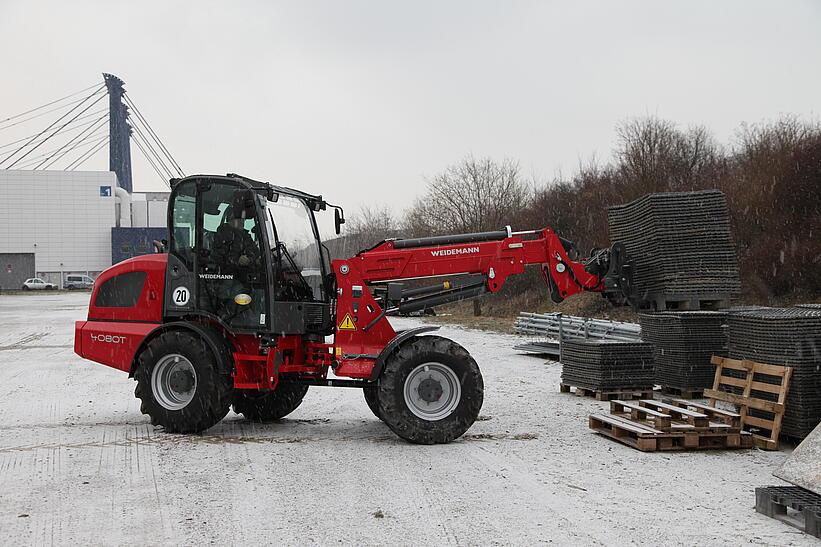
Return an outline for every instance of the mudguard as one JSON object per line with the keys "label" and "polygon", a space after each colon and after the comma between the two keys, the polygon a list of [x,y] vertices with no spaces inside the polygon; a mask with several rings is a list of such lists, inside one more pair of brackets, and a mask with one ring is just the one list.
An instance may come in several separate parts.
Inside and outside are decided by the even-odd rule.
{"label": "mudguard", "polygon": [[437,330],[441,327],[435,326],[421,326],[397,332],[396,336],[386,345],[380,353],[375,362],[371,374],[370,381],[376,381],[379,377],[384,366],[385,361],[392,351],[398,347],[402,342],[419,334]]}
{"label": "mudguard", "polygon": [[155,337],[164,332],[175,330],[187,330],[196,334],[205,340],[211,350],[217,358],[217,362],[221,373],[229,375],[233,373],[234,369],[233,357],[229,341],[222,335],[213,329],[203,325],[185,321],[179,321],[164,324],[151,331],[143,340],[134,355],[129,374],[129,377],[133,377],[137,362],[138,357],[147,344]]}

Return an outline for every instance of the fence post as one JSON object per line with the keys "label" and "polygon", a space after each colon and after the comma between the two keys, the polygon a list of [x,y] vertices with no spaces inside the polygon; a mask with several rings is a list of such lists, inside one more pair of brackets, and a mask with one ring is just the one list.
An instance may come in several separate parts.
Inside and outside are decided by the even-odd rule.
{"label": "fence post", "polygon": [[560,311],[557,315],[559,322],[559,362],[563,362],[563,322],[562,320],[563,316]]}

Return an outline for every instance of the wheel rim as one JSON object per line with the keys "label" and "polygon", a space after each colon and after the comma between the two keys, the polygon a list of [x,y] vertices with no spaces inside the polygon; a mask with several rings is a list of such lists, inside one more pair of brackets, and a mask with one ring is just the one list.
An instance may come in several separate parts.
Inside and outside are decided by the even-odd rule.
{"label": "wheel rim", "polygon": [[405,402],[410,411],[416,416],[427,421],[433,421],[440,420],[450,415],[458,406],[461,396],[461,385],[455,372],[449,367],[443,364],[430,362],[422,364],[413,369],[405,380],[404,391]]}
{"label": "wheel rim", "polygon": [[197,376],[193,365],[187,358],[179,354],[169,354],[162,358],[155,366],[152,372],[151,382],[152,390],[155,400],[164,408],[168,410],[180,410],[189,404],[193,398],[197,387]]}

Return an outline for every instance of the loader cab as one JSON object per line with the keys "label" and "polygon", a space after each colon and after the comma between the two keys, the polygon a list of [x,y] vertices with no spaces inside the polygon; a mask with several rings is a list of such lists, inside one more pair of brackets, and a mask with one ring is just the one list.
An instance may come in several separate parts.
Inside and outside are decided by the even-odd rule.
{"label": "loader cab", "polygon": [[216,321],[233,332],[278,335],[301,334],[324,334],[333,330],[329,281],[330,264],[322,250],[314,214],[326,206],[321,197],[233,175],[225,176],[194,176],[173,181],[168,213],[169,235],[168,264],[164,302],[165,317],[170,320],[200,317]]}

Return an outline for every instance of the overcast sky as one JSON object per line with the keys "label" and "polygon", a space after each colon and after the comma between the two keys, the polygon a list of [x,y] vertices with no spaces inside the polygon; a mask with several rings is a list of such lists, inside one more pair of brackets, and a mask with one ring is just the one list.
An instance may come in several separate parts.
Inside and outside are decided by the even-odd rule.
{"label": "overcast sky", "polygon": [[[362,203],[384,203],[401,210],[424,190],[425,179],[468,154],[517,158],[526,172],[548,181],[559,171],[571,173],[582,158],[610,158],[615,124],[628,117],[653,113],[684,125],[705,124],[726,142],[741,121],[756,122],[787,112],[817,117],[821,99],[821,1],[544,2],[342,1],[314,2],[41,2],[0,0],[0,119],[90,85],[105,71],[121,76],[130,95],[188,174],[236,172],[320,194],[354,212]],[[133,146],[135,190],[159,190],[164,186]],[[107,156],[101,152],[89,167],[107,169]]]}

